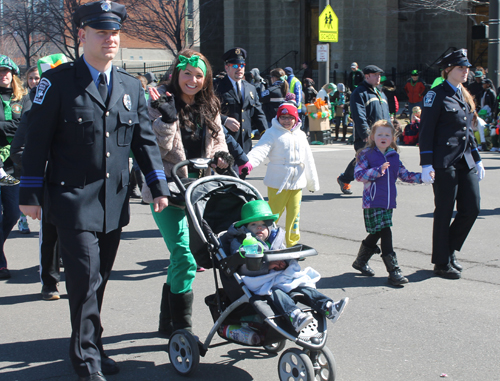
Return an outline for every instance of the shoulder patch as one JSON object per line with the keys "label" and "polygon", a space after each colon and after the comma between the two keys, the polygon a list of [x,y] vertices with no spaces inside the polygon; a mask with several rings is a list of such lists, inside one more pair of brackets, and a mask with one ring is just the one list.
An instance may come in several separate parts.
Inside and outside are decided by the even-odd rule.
{"label": "shoulder patch", "polygon": [[266,96],[270,94],[269,90],[265,90],[261,92],[261,97],[262,97]]}
{"label": "shoulder patch", "polygon": [[40,104],[40,106],[43,102],[46,94],[52,84],[51,83],[47,78],[43,77],[39,83],[37,87],[35,96],[33,102],[33,103]]}
{"label": "shoulder patch", "polygon": [[423,107],[432,107],[434,101],[436,96],[436,93],[433,91],[429,91],[425,96],[423,101],[424,103]]}

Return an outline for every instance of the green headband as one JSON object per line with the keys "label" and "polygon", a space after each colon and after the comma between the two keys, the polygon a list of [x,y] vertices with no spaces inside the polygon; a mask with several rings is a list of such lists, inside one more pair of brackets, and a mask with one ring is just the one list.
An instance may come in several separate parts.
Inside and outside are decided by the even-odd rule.
{"label": "green headband", "polygon": [[200,68],[205,76],[206,76],[206,66],[205,62],[201,59],[201,57],[197,55],[193,55],[189,58],[186,57],[182,55],[178,55],[179,63],[176,67],[180,70],[186,70],[187,65],[190,64],[191,66]]}

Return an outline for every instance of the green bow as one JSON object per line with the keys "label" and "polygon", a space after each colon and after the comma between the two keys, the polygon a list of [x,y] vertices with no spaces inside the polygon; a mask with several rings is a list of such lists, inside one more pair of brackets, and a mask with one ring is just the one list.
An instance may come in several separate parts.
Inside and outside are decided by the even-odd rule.
{"label": "green bow", "polygon": [[189,64],[193,67],[197,67],[201,69],[205,76],[206,76],[206,66],[205,62],[201,59],[201,57],[197,55],[193,55],[189,58],[186,57],[182,55],[178,55],[179,63],[176,67],[180,70],[186,70],[187,65]]}

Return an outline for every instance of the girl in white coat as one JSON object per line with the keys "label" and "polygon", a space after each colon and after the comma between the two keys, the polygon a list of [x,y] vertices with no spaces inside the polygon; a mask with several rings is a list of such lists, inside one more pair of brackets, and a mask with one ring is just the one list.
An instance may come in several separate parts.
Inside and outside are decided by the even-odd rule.
{"label": "girl in white coat", "polygon": [[268,201],[273,213],[279,213],[280,218],[286,208],[286,219],[285,226],[287,248],[297,244],[300,238],[299,226],[300,210],[302,195],[302,188],[306,187],[310,192],[319,191],[319,181],[313,157],[305,133],[300,129],[301,125],[296,106],[290,103],[284,103],[278,108],[277,115],[272,121],[272,125],[248,154],[249,162],[240,168],[240,174],[245,169],[249,171],[263,162],[265,158],[270,158],[264,182],[268,189]]}

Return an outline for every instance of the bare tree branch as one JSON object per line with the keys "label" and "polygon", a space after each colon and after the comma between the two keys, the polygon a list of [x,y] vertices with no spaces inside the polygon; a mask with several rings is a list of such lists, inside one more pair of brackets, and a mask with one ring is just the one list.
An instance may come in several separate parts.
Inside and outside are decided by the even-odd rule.
{"label": "bare tree branch", "polygon": [[[204,4],[195,9],[187,9],[188,0],[126,0],[129,19],[124,25],[124,32],[131,36],[148,42],[162,45],[167,49],[175,56],[183,49],[191,47],[198,42],[199,37],[190,41],[186,41],[186,27],[195,28],[194,21],[201,8],[210,4],[212,0],[199,1]],[[204,32],[205,31],[200,31],[200,35]]]}
{"label": "bare tree branch", "polygon": [[3,3],[3,17],[1,21],[4,33],[10,36],[24,56],[26,65],[30,66],[32,58],[42,51],[49,40],[40,32],[48,27],[47,8],[45,1],[35,0],[16,0],[18,1],[6,2]]}
{"label": "bare tree branch", "polygon": [[485,2],[472,0],[401,0],[399,11],[402,12],[414,12],[422,10],[426,10],[428,13],[436,15],[450,13],[455,13],[467,16],[475,16],[479,15],[474,12],[474,6],[481,5],[489,5],[489,2]]}

